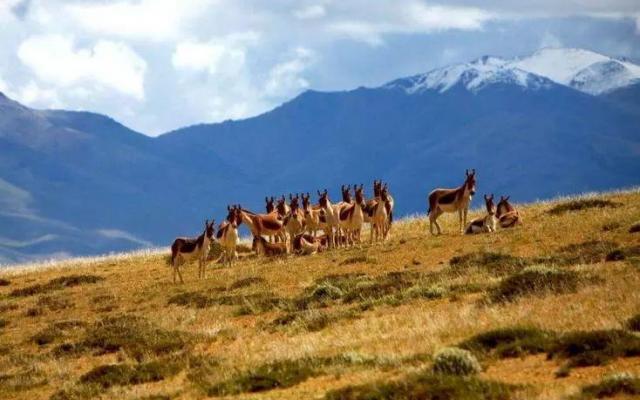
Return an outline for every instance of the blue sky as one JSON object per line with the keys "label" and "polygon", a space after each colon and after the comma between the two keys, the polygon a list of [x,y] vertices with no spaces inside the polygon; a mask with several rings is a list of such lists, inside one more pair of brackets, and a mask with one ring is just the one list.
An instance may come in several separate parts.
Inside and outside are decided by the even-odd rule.
{"label": "blue sky", "polygon": [[190,124],[244,118],[269,110],[305,90],[346,90],[361,86],[376,86],[391,80],[452,63],[463,62],[488,54],[506,57],[526,55],[542,47],[582,47],[609,55],[640,60],[640,1],[547,0],[522,2],[465,0],[443,1],[399,0],[312,0],[306,1],[264,0],[0,0],[0,91],[31,107],[89,110],[106,114],[145,134],[155,135]]}

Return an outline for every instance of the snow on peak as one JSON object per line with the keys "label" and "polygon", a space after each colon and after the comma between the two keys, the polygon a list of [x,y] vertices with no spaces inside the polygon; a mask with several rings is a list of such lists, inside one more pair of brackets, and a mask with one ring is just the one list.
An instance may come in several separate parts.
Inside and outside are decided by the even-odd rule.
{"label": "snow on peak", "polygon": [[413,93],[433,90],[443,93],[458,84],[462,85],[468,90],[475,92],[489,85],[497,83],[505,83],[514,84],[524,87],[537,88],[546,84],[545,80],[517,68],[508,67],[509,62],[501,58],[490,56],[484,56],[468,63],[454,65],[433,70],[427,73],[404,79],[399,79],[384,86],[388,88],[402,88],[409,93]]}
{"label": "snow on peak", "polygon": [[510,83],[532,89],[548,87],[551,81],[594,95],[603,93],[638,82],[640,82],[640,66],[625,59],[617,59],[588,50],[569,48],[542,48],[529,56],[507,60],[491,56],[484,56],[468,63],[454,65],[433,70],[427,73],[389,83],[385,87],[400,87],[410,93],[432,90],[444,92],[461,82],[468,90],[476,91],[494,83]]}
{"label": "snow on peak", "polygon": [[544,48],[534,53],[530,56],[514,60],[513,65],[518,68],[546,77],[558,83],[592,94],[598,94],[628,85],[640,79],[640,66],[623,59],[618,60],[614,58],[587,50],[570,48]]}

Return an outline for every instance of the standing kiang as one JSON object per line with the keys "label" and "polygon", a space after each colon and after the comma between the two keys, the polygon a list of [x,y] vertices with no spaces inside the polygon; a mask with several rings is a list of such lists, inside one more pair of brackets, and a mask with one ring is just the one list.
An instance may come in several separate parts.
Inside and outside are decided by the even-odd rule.
{"label": "standing kiang", "polygon": [[428,197],[428,213],[431,234],[435,234],[433,228],[436,227],[438,235],[442,233],[441,227],[436,220],[444,213],[452,213],[457,212],[459,217],[459,230],[463,235],[467,220],[468,209],[476,189],[476,174],[475,169],[465,171],[466,176],[464,183],[460,187],[452,189],[447,189],[439,188],[432,191]]}

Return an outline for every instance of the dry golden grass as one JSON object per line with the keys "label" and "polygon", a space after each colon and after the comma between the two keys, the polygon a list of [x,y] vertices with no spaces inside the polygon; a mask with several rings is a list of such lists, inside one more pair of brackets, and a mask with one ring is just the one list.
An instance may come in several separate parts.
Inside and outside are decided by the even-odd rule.
{"label": "dry golden grass", "polygon": [[[456,234],[457,218],[450,214],[442,217],[445,234],[436,238],[428,234],[428,221],[420,217],[403,219],[394,225],[391,238],[384,244],[332,251],[313,256],[268,259],[246,256],[231,269],[209,264],[206,280],[197,280],[195,265],[184,268],[185,285],[173,285],[164,252],[150,252],[6,269],[0,275],[9,284],[0,286],[0,398],[20,399],[97,397],[135,399],[156,395],[183,399],[230,393],[238,398],[323,398],[326,392],[350,386],[396,381],[431,367],[431,356],[442,347],[453,346],[477,334],[494,329],[518,326],[536,327],[560,334],[575,330],[626,329],[626,321],[640,311],[640,233],[629,233],[629,227],[640,219],[640,192],[629,191],[596,195],[617,205],[581,209],[573,203],[568,211],[548,213],[562,200],[519,206],[525,224],[517,228],[484,235],[464,236]],[[569,377],[557,378],[555,374],[565,361],[540,354],[507,359],[483,358],[480,379],[521,385],[511,393],[514,398],[563,398],[577,394],[584,385],[597,383],[606,374],[622,370],[640,375],[640,354],[631,353],[602,365],[571,369]],[[502,280],[528,265],[541,263],[563,271],[575,271],[581,283],[566,290],[551,289],[520,295],[511,301],[491,302],[491,294]],[[472,264],[462,268],[448,265],[452,257],[475,252],[501,253],[518,257],[522,265],[490,267]],[[112,319],[126,315],[139,317],[139,324],[125,318],[121,336],[98,343],[92,337]],[[89,383],[101,369],[85,375],[101,365],[120,364],[126,373],[104,387]],[[604,262],[608,249],[619,249],[623,260]],[[72,285],[60,278],[73,275],[101,277],[76,279]],[[182,306],[169,301],[177,295],[191,300]],[[591,244],[575,248],[568,256],[561,248],[587,242]],[[337,283],[327,276],[357,273]],[[37,344],[44,333],[47,343]]]}

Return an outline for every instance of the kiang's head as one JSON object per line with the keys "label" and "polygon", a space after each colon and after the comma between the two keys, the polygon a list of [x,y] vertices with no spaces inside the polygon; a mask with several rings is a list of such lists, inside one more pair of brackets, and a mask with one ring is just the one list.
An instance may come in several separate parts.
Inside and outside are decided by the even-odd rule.
{"label": "kiang's head", "polygon": [[466,175],[465,186],[466,188],[472,196],[475,195],[476,191],[476,173],[475,169],[472,169],[470,173],[468,169],[465,173]]}
{"label": "kiang's head", "polygon": [[486,208],[489,215],[494,215],[496,212],[496,207],[493,201],[494,197],[494,195],[492,194],[488,196],[485,194],[484,196]]}

